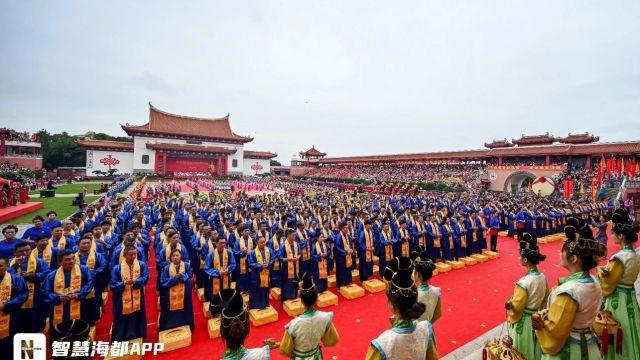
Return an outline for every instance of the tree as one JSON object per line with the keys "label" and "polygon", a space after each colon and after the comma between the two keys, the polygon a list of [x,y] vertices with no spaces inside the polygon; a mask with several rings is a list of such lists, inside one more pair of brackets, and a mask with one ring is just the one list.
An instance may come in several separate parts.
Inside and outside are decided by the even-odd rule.
{"label": "tree", "polygon": [[95,170],[91,172],[95,174],[98,176],[106,176],[107,174],[106,172],[99,170]]}
{"label": "tree", "polygon": [[270,166],[282,166],[281,163],[276,160],[272,160],[274,159],[270,160]]}
{"label": "tree", "polygon": [[118,173],[118,169],[114,168],[109,169],[106,173],[108,177],[109,175],[110,177],[114,176],[117,171]]}
{"label": "tree", "polygon": [[50,134],[47,130],[43,129],[37,133],[41,143],[43,158],[43,167],[49,169],[55,169],[61,166],[66,166],[75,167],[84,166],[86,162],[86,154],[85,150],[79,147],[76,142],[76,138],[65,132],[58,134]]}

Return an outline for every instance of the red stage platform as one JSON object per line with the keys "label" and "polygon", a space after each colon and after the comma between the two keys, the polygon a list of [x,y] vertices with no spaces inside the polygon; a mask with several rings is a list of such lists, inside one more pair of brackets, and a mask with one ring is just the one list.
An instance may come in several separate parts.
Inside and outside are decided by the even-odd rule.
{"label": "red stage platform", "polygon": [[19,204],[16,206],[10,206],[6,208],[0,210],[0,224],[11,221],[10,220],[23,215],[40,209],[44,207],[44,203],[40,202],[28,202],[24,204]]}

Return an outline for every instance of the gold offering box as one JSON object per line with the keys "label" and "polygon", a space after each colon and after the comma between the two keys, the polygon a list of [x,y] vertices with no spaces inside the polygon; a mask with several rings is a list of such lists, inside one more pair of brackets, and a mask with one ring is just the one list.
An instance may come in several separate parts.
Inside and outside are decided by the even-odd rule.
{"label": "gold offering box", "polygon": [[444,273],[448,272],[452,270],[452,268],[450,265],[443,263],[436,263],[436,268],[440,273]]}
{"label": "gold offering box", "polygon": [[486,250],[481,253],[486,256],[490,259],[497,259],[499,257],[499,253],[498,252],[490,251],[489,251]]}
{"label": "gold offering box", "polygon": [[363,282],[363,286],[365,290],[371,293],[375,293],[383,291],[386,289],[386,284],[382,281],[378,279],[371,279],[373,280],[368,280]]}
{"label": "gold offering box", "polygon": [[209,336],[210,339],[214,339],[220,337],[220,317],[216,317],[216,318],[209,319],[207,323],[207,328]]}
{"label": "gold offering box", "polygon": [[202,303],[204,317],[208,319],[212,318],[211,317],[211,313],[209,309],[210,305],[210,302],[207,301]]}
{"label": "gold offering box", "polygon": [[344,297],[351,300],[356,298],[363,297],[364,295],[364,290],[363,288],[359,286],[354,284],[349,284],[351,285],[344,286],[340,288],[340,294]]}
{"label": "gold offering box", "polygon": [[269,306],[263,309],[251,309],[249,312],[249,318],[253,326],[260,326],[278,321],[278,313],[273,307]]}
{"label": "gold offering box", "polygon": [[281,289],[279,288],[271,288],[270,293],[272,298],[279,301],[281,298]]}
{"label": "gold offering box", "polygon": [[336,276],[334,273],[333,275],[329,275],[327,278],[328,283],[328,287],[336,287]]}
{"label": "gold offering box", "polygon": [[462,260],[465,258],[461,258],[457,261],[453,260],[451,261],[446,261],[445,263],[449,265],[454,269],[458,269],[463,268],[467,264]]}
{"label": "gold offering box", "polygon": [[164,347],[162,352],[167,352],[178,349],[186,347],[191,345],[191,330],[188,325],[184,325],[179,327],[162,331],[159,332],[159,338],[158,342],[164,343]]}
{"label": "gold offering box", "polygon": [[479,262],[485,262],[489,260],[488,256],[479,254],[473,254],[470,256],[474,258]]}
{"label": "gold offering box", "polygon": [[329,291],[328,291],[323,292],[318,294],[317,306],[321,308],[327,307],[338,303],[338,296],[333,293]]}
{"label": "gold offering box", "polygon": [[283,310],[291,317],[295,317],[302,313],[304,309],[304,307],[300,299],[291,299],[293,300],[288,300],[284,302]]}

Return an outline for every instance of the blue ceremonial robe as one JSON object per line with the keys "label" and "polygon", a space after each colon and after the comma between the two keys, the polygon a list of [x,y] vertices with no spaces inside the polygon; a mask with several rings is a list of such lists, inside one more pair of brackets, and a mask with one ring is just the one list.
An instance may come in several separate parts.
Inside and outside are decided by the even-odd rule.
{"label": "blue ceremonial robe", "polygon": [[[208,302],[214,294],[213,293],[213,278],[220,278],[220,272],[214,268],[214,256],[218,256],[219,263],[222,267],[223,261],[223,255],[216,249],[208,254],[205,260],[205,267],[204,269],[207,279],[204,284],[205,292],[205,297]],[[231,284],[231,277],[236,267],[235,259],[232,252],[228,248],[223,250],[227,252],[228,262],[227,267],[229,283],[229,287]],[[220,289],[226,288],[225,287],[224,281],[221,281],[221,285]]]}
{"label": "blue ceremonial robe", "polygon": [[[292,274],[295,279],[296,274],[300,271],[299,263],[295,261],[291,262],[285,262],[284,259],[287,258],[286,247],[284,241],[277,256],[282,265],[280,272],[281,303],[289,299],[295,299],[297,296],[296,291],[297,287],[294,283],[293,279],[289,279],[289,267],[291,263],[294,268]],[[296,250],[293,247],[297,248],[298,255],[301,255],[301,251],[300,247],[298,243],[294,241],[291,245],[292,257]]]}
{"label": "blue ceremonial robe", "polygon": [[[5,276],[11,276],[11,296],[10,300],[4,303],[4,313],[10,314],[9,325],[9,335],[3,338],[0,338],[0,348],[7,358],[11,358],[13,353],[13,339],[14,335],[22,331],[20,330],[21,324],[20,308],[27,299],[29,294],[28,288],[24,279],[20,276],[6,272]],[[2,279],[0,278],[0,283]]]}
{"label": "blue ceremonial robe", "polygon": [[[264,287],[261,286],[260,275],[263,271],[271,272],[276,256],[266,245],[263,249],[256,248],[248,254],[248,266],[251,270],[250,277],[250,309],[263,309],[269,306],[269,296],[270,286]],[[263,262],[258,262],[256,251],[260,251],[262,256]],[[267,269],[263,269],[263,264],[268,264]],[[269,260],[267,263],[267,251],[269,254]]]}
{"label": "blue ceremonial robe", "polygon": [[[466,256],[470,256],[472,254],[476,253],[477,243],[477,238],[479,226],[477,218],[473,220],[470,216],[466,221],[467,237],[467,243]],[[476,239],[474,242],[474,238]]]}
{"label": "blue ceremonial robe", "polygon": [[[21,319],[20,332],[29,333],[38,332],[45,328],[46,318],[48,314],[45,304],[46,300],[45,295],[42,290],[42,283],[46,278],[49,273],[49,268],[44,260],[37,258],[36,263],[35,278],[31,279],[24,279],[27,284],[34,283],[33,306],[29,309],[20,308],[20,317]],[[24,260],[20,266],[21,272],[26,273],[28,266],[28,260]],[[19,275],[12,266],[7,269],[11,274]]]}
{"label": "blue ceremonial robe", "polygon": [[[359,261],[359,276],[361,281],[365,281],[369,279],[373,274],[373,256],[377,253],[380,257],[380,253],[376,251],[378,247],[378,242],[373,231],[374,230],[369,231],[370,237],[370,244],[371,250],[367,250],[366,247],[367,247],[365,234],[366,228],[360,234],[358,239],[357,248],[357,254]],[[369,251],[369,261],[366,260],[367,251]]]}
{"label": "blue ceremonial robe", "polygon": [[[311,256],[311,250],[310,248],[313,241],[309,235],[306,229],[301,231],[297,230],[295,234],[295,240],[299,245],[301,250],[300,269],[301,272],[306,272],[310,273],[312,265]],[[299,235],[302,234],[302,236]]]}
{"label": "blue ceremonial robe", "polygon": [[[79,265],[81,273],[81,289],[77,294],[80,301],[80,309],[81,319],[88,319],[90,310],[87,307],[86,296],[90,294],[94,287],[90,270],[86,267],[82,265]],[[44,293],[47,298],[48,303],[51,307],[48,312],[49,313],[53,314],[53,310],[52,307],[61,303],[60,295],[54,292],[55,286],[55,278],[57,271],[48,273],[44,283]],[[65,302],[63,309],[63,315],[62,322],[70,320],[70,302]],[[71,276],[71,271],[65,272],[64,273],[65,288],[70,286]]]}
{"label": "blue ceremonial robe", "polygon": [[[240,292],[249,292],[249,269],[247,264],[244,269],[241,269],[243,260],[246,264],[248,253],[251,249],[249,247],[249,239],[245,239],[241,237],[235,244],[233,252],[235,257],[236,268],[235,271],[236,285],[236,289]],[[244,242],[245,250],[241,250],[240,245],[240,241]]]}
{"label": "blue ceremonial robe", "polygon": [[442,254],[444,261],[449,261],[453,260],[453,252],[455,247],[454,242],[452,237],[454,236],[453,232],[454,232],[453,228],[450,224],[447,230],[447,225],[443,224],[440,229],[442,237],[441,240]]}
{"label": "blue ceremonial robe", "polygon": [[[435,261],[442,258],[441,253],[442,244],[441,243],[441,236],[439,226],[436,222],[428,222],[427,225],[427,246],[429,250],[429,253],[431,260]],[[440,239],[440,245],[435,243]]]}
{"label": "blue ceremonial robe", "polygon": [[[456,259],[467,256],[467,252],[468,242],[467,237],[468,233],[464,227],[460,223],[456,222],[453,225],[454,234],[453,232],[454,240],[454,255]],[[462,246],[465,241],[467,246]]]}
{"label": "blue ceremonial robe", "polygon": [[314,265],[312,271],[312,275],[317,289],[319,293],[327,290],[328,286],[328,282],[327,278],[321,279],[319,269],[319,262],[325,259],[327,266],[327,277],[329,273],[329,264],[331,260],[331,251],[330,247],[326,243],[321,240],[316,240],[320,242],[320,252],[318,252],[317,243],[312,246],[312,257]]}
{"label": "blue ceremonial robe", "polygon": [[376,243],[376,249],[377,255],[379,259],[379,275],[382,277],[384,273],[384,270],[389,262],[393,259],[393,236],[390,232],[386,234],[383,232],[381,232],[378,237],[378,241]]}
{"label": "blue ceremonial robe", "polygon": [[126,341],[138,338],[145,338],[147,333],[147,325],[144,288],[148,280],[148,269],[145,262],[139,260],[140,268],[140,275],[133,286],[133,289],[140,289],[140,310],[126,315],[123,314],[123,303],[122,299],[125,286],[121,276],[121,264],[116,265],[111,272],[111,281],[110,286],[113,296],[113,320],[111,341]]}
{"label": "blue ceremonial robe", "polygon": [[272,287],[280,287],[280,279],[282,263],[281,262],[277,255],[279,253],[281,244],[286,240],[282,236],[279,242],[274,236],[268,241],[267,245],[272,251],[276,255],[274,260],[273,267],[272,271],[270,271],[271,283]]}
{"label": "blue ceremonial robe", "polygon": [[515,229],[516,215],[513,213],[509,213],[508,218],[508,231],[507,236],[510,237],[514,237],[515,233]]}
{"label": "blue ceremonial robe", "polygon": [[[160,315],[158,327],[158,331],[166,330],[186,325],[193,331],[195,327],[192,299],[192,287],[191,283],[192,269],[189,263],[185,262],[185,271],[179,279],[169,275],[169,268],[176,265],[169,263],[163,269],[160,278]],[[180,310],[170,310],[170,289],[180,283],[184,283],[184,307]],[[176,266],[176,273],[179,273],[179,266]]]}
{"label": "blue ceremonial robe", "polygon": [[[351,271],[356,262],[352,262],[351,266],[347,267],[346,257],[351,255],[348,254],[343,245],[343,235],[341,231],[334,239],[334,256],[336,260],[336,284],[338,288],[351,284],[352,276]],[[351,241],[347,234],[345,240],[351,245]]]}
{"label": "blue ceremonial robe", "polygon": [[[108,272],[106,260],[102,254],[95,252],[95,264],[93,269],[87,267],[91,273],[94,285],[94,296],[87,299],[88,318],[85,320],[92,326],[99,320],[100,314],[100,309],[102,305],[102,293],[106,284],[106,275]],[[80,265],[87,266],[88,255],[85,256],[79,253]]]}
{"label": "blue ceremonial robe", "polygon": [[1,240],[0,243],[0,257],[3,257],[8,259],[12,259],[15,255],[14,249],[16,244],[22,242],[22,240],[15,238],[10,242],[6,240]]}

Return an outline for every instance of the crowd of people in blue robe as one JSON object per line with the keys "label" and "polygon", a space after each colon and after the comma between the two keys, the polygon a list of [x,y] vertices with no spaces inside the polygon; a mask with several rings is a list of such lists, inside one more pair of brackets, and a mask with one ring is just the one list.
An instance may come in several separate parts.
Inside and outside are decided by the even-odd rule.
{"label": "crowd of people in blue robe", "polygon": [[[294,275],[303,272],[311,274],[319,292],[328,290],[328,275],[335,274],[337,288],[348,285],[352,282],[352,271],[358,269],[361,281],[374,277],[374,257],[378,260],[381,272],[393,258],[409,255],[419,245],[427,249],[432,261],[452,260],[489,249],[497,251],[497,233],[504,231],[511,237],[523,231],[540,237],[562,231],[568,217],[580,217],[589,222],[593,216],[612,210],[613,203],[581,199],[544,198],[525,194],[517,195],[473,192],[446,193],[413,191],[393,196],[341,191],[333,187],[316,186],[310,191],[299,192],[292,184],[290,191],[250,196],[225,192],[207,195],[197,192],[181,196],[175,187],[153,192],[153,197],[146,200],[119,198],[108,204],[98,202],[73,215],[70,220],[58,221],[54,212],[47,215],[48,219],[34,217],[33,226],[18,237],[17,227],[10,225],[1,229],[5,238],[0,243],[0,276],[7,270],[20,297],[33,284],[33,307],[26,310],[13,306],[10,331],[39,332],[52,320],[55,306],[64,303],[62,321],[73,317],[70,304],[76,299],[82,303],[81,318],[94,326],[103,311],[103,292],[112,291],[114,322],[110,341],[122,341],[147,337],[147,317],[144,298],[150,271],[148,261],[155,256],[157,276],[155,288],[160,297],[160,331],[185,325],[195,328],[191,296],[193,289],[204,289],[204,298],[212,303],[218,293],[234,283],[238,291],[248,293],[250,308],[262,309],[270,305],[270,288],[280,288],[281,301],[297,297],[298,283]],[[64,284],[69,283],[74,266],[79,265],[82,285],[72,297],[56,293],[56,273],[64,265]],[[170,310],[170,289],[184,283],[184,302],[179,310]],[[30,268],[28,258],[36,257],[34,271]],[[128,268],[132,276],[123,276]]]}

